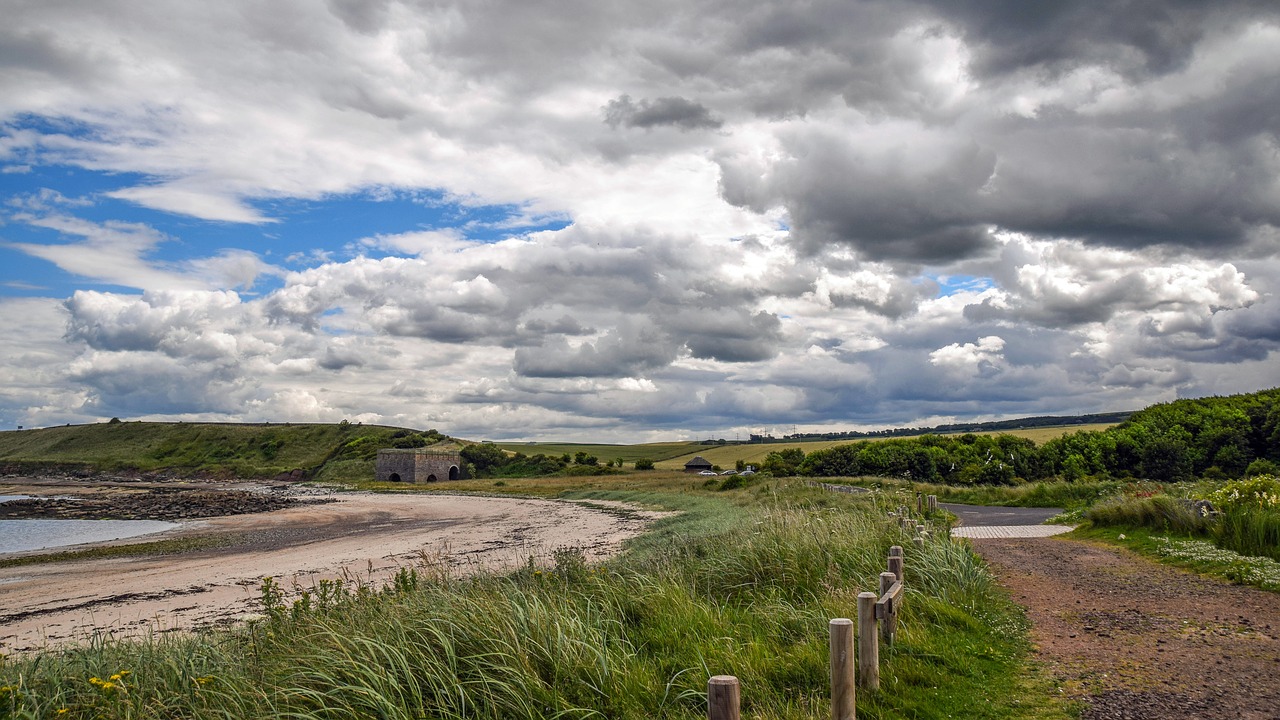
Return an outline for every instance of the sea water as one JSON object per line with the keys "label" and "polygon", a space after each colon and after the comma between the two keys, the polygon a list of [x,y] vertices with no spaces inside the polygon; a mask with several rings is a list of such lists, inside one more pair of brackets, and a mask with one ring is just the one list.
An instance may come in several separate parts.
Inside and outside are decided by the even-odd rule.
{"label": "sea water", "polygon": [[[73,520],[51,519],[18,519],[14,520],[0,520],[0,554],[37,550],[128,538],[160,532],[179,526],[174,523],[149,520]],[[0,502],[20,499],[25,496],[0,495]]]}

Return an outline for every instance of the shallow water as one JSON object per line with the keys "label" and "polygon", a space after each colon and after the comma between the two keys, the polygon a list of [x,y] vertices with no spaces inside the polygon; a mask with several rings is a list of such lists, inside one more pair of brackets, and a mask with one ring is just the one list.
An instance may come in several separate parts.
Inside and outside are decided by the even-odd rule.
{"label": "shallow water", "polygon": [[30,496],[20,495],[0,495],[0,503],[3,503],[15,500],[24,499]]}
{"label": "shallow water", "polygon": [[61,547],[86,543],[107,541],[151,534],[178,527],[176,523],[148,520],[70,520],[48,519],[23,519],[19,520],[0,520],[0,554]]}

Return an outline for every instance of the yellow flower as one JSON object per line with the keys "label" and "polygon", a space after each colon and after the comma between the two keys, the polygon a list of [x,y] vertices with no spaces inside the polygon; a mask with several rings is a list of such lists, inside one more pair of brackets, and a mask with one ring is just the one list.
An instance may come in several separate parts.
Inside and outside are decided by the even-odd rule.
{"label": "yellow flower", "polygon": [[122,679],[122,674],[118,673],[117,673],[110,676],[110,680],[114,681],[118,681]]}
{"label": "yellow flower", "polygon": [[111,682],[104,682],[101,686],[103,690],[111,690],[116,687],[115,683]]}
{"label": "yellow flower", "polygon": [[98,685],[103,683],[102,682],[98,677],[94,676],[94,677],[89,678],[89,682],[94,685]]}
{"label": "yellow flower", "polygon": [[64,706],[63,708],[59,708],[56,712],[57,715],[65,714],[70,710]]}

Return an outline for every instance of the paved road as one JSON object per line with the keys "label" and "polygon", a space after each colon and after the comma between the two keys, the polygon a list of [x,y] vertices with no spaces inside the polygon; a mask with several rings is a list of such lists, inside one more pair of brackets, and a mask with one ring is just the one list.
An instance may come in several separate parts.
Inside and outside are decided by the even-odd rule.
{"label": "paved road", "polygon": [[1062,512],[1062,508],[1037,508],[982,506],[948,503],[940,503],[941,506],[959,517],[961,526],[994,526],[1037,525]]}
{"label": "paved road", "polygon": [[960,517],[960,525],[952,529],[952,537],[985,538],[1015,538],[1046,537],[1070,531],[1075,526],[1059,525],[1042,525],[1044,521],[1060,513],[1060,508],[1036,508],[981,506],[947,503],[940,503],[942,507]]}

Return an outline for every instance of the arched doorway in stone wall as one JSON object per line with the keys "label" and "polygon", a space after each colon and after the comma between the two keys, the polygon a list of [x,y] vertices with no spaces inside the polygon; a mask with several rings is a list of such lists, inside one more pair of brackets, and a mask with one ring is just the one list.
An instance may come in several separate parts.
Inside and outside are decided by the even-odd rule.
{"label": "arched doorway in stone wall", "polygon": [[437,477],[433,474],[429,474],[426,479],[427,482],[432,483],[437,482]]}
{"label": "arched doorway in stone wall", "polygon": [[449,481],[458,480],[460,476],[460,472],[458,466],[451,466],[449,469]]}
{"label": "arched doorway in stone wall", "polygon": [[388,477],[389,482],[401,482],[401,476],[397,473],[391,473]]}

